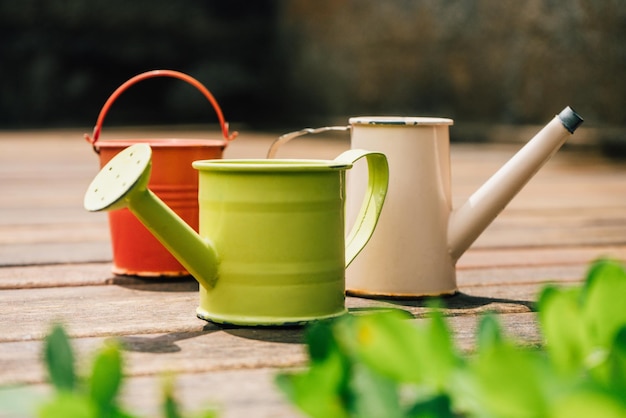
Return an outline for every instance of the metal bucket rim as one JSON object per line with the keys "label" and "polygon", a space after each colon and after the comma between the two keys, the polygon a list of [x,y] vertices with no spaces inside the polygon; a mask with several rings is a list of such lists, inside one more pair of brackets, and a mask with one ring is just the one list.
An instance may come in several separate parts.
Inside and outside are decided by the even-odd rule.
{"label": "metal bucket rim", "polygon": [[172,138],[144,139],[140,138],[136,139],[127,139],[129,140],[119,139],[115,139],[103,141],[99,141],[96,145],[100,148],[124,148],[139,143],[145,143],[149,145],[153,148],[204,147],[225,147],[228,143],[228,141],[221,139],[203,139],[181,138]]}

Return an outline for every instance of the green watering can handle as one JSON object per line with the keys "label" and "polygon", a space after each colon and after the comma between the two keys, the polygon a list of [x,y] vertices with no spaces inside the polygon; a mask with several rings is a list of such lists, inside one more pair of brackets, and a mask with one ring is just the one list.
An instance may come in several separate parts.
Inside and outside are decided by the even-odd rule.
{"label": "green watering can handle", "polygon": [[[346,239],[346,268],[353,261],[370,239],[377,224],[387,191],[389,174],[388,169],[388,163],[385,155],[381,153],[356,149],[345,152],[338,156],[335,161],[352,166],[359,159],[366,157],[368,166],[368,187],[361,208],[354,224]],[[274,158],[279,147],[297,137],[309,134],[315,134],[330,131],[349,131],[351,126],[333,126],[314,129],[308,128],[283,135],[272,143],[267,154],[267,158]]]}
{"label": "green watering can handle", "polygon": [[368,184],[364,199],[357,217],[353,226],[346,239],[346,249],[345,254],[347,267],[361,251],[370,239],[373,233],[379,218],[387,192],[389,176],[387,157],[382,153],[356,149],[345,151],[334,160],[343,163],[347,163],[351,165],[361,158],[366,157],[368,168]]}

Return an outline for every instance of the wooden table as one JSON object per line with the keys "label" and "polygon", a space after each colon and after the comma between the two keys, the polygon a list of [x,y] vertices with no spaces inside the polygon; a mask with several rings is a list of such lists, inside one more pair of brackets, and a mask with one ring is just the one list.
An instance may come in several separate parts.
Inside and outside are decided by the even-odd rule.
{"label": "wooden table", "polygon": [[[222,407],[221,417],[289,417],[298,415],[277,390],[272,381],[278,369],[304,365],[306,358],[300,329],[222,328],[195,318],[198,285],[193,280],[145,280],[112,276],[110,269],[111,254],[106,214],[85,212],[82,207],[83,193],[98,169],[98,158],[82,138],[82,130],[45,131],[41,132],[0,132],[0,385],[26,385],[36,392],[48,392],[41,356],[42,339],[56,320],[66,325],[83,366],[89,363],[91,354],[107,339],[116,338],[123,342],[128,380],[124,389],[124,403],[145,416],[156,416],[163,373],[175,372],[179,399],[187,409],[196,410],[208,404]],[[446,300],[446,311],[460,347],[471,351],[476,322],[483,311],[498,311],[508,333],[526,345],[540,342],[533,305],[537,292],[547,281],[568,285],[580,282],[591,260],[604,256],[626,259],[626,168],[586,150],[563,149],[547,164],[458,262],[459,294]],[[520,144],[454,144],[452,148],[453,192],[456,207],[518,149]],[[300,139],[285,146],[279,156],[332,158],[349,145],[344,137]],[[227,149],[226,157],[262,157],[275,136],[244,133]],[[417,321],[426,311],[424,301],[377,301],[348,297],[347,307],[398,306],[415,314]],[[108,131],[107,136],[121,138],[171,136],[177,132],[136,130]],[[204,131],[183,136],[208,137]]]}

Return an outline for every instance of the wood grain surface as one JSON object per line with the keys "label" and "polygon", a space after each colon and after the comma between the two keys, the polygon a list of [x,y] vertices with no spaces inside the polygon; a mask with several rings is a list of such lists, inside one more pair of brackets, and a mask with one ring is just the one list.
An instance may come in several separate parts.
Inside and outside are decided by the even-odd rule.
{"label": "wood grain surface", "polygon": [[[42,339],[56,320],[66,324],[82,364],[88,364],[95,350],[112,337],[122,343],[128,380],[124,390],[123,402],[146,416],[155,416],[160,402],[159,389],[164,373],[175,373],[179,398],[187,410],[198,410],[207,405],[218,406],[223,417],[299,417],[278,391],[272,381],[278,370],[303,366],[306,360],[302,328],[242,328],[218,326],[195,318],[198,284],[190,278],[163,280],[113,276],[111,272],[111,255],[107,217],[102,213],[88,213],[81,208],[84,191],[98,169],[98,158],[78,130],[0,132],[0,385],[21,385],[37,394],[49,391],[41,359]],[[444,299],[444,311],[455,334],[456,344],[463,350],[472,351],[477,323],[484,312],[498,312],[507,333],[525,345],[541,344],[533,305],[538,293],[547,282],[568,286],[581,282],[590,261],[603,256],[626,260],[626,168],[622,162],[605,159],[589,149],[566,148],[558,153],[495,220],[458,263],[459,294]],[[519,144],[452,144],[453,201],[457,207],[519,148]],[[279,157],[333,158],[348,147],[348,139],[341,135],[301,138],[281,148]],[[374,310],[394,308],[409,311],[416,321],[422,321],[429,309],[425,300],[378,300],[347,297],[347,307],[355,315]],[[263,157],[276,134],[242,133],[227,150],[226,157]],[[139,128],[107,131],[105,138],[161,137],[218,137],[217,131],[178,129]]]}

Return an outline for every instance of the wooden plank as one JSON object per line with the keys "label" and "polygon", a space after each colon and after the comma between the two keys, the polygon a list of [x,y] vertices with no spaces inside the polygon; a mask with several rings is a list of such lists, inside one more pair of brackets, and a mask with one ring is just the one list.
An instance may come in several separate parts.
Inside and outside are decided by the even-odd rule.
{"label": "wooden plank", "polygon": [[0,267],[32,265],[37,264],[68,263],[102,262],[112,260],[110,245],[108,242],[81,242],[79,243],[40,243],[0,245]]}
{"label": "wooden plank", "polygon": [[[125,372],[131,376],[157,375],[172,371],[178,374],[206,372],[220,370],[251,369],[269,367],[291,367],[303,364],[305,357],[305,351],[302,343],[302,329],[225,329],[209,326],[199,326],[194,330],[176,330],[172,332],[119,335],[115,337],[124,346]],[[46,376],[40,359],[43,345],[42,341],[17,341],[0,344],[0,385],[11,384],[31,384],[45,381]],[[79,369],[87,370],[94,353],[108,340],[114,337],[96,337],[74,338],[72,343],[80,360]]]}
{"label": "wooden plank", "polygon": [[39,339],[47,332],[50,322],[59,321],[66,323],[72,336],[83,337],[105,335],[123,335],[141,332],[167,332],[174,329],[179,330],[197,329],[204,324],[195,317],[198,284],[194,281],[181,282],[100,286],[62,287],[35,289],[12,289],[0,291],[0,305],[3,311],[0,320],[0,342]]}
{"label": "wooden plank", "polygon": [[591,226],[584,223],[569,226],[565,221],[564,225],[555,226],[549,225],[528,227],[521,225],[502,227],[500,223],[495,223],[476,240],[472,248],[499,248],[506,247],[511,248],[532,246],[536,247],[555,246],[612,246],[625,244],[626,225],[613,225]]}
{"label": "wooden plank", "polygon": [[[103,261],[111,259],[107,219],[104,213],[88,213],[82,207],[82,199],[87,186],[98,170],[99,160],[89,145],[82,138],[82,132],[76,130],[0,132],[0,221],[0,265],[20,265],[30,263],[76,262]],[[234,158],[251,157],[264,158],[267,149],[276,136],[263,134],[249,134],[240,136],[227,150],[228,156]],[[347,139],[342,142],[321,140],[313,151],[307,147],[308,141],[299,142],[297,149],[300,155],[309,153],[311,158],[320,158],[324,155],[336,154],[347,147]],[[144,133],[150,138],[185,137],[220,137],[218,132],[180,129],[156,131],[152,129]],[[109,131],[111,136],[131,138],[144,136],[140,130],[113,130]]]}
{"label": "wooden plank", "polygon": [[[66,324],[83,364],[106,339],[119,338],[124,343],[129,379],[124,399],[150,416],[156,413],[160,375],[170,370],[177,374],[184,407],[193,409],[209,400],[224,406],[223,416],[295,416],[271,382],[277,370],[302,366],[307,358],[302,343],[303,329],[251,328],[220,327],[195,318],[197,283],[189,280],[147,280],[114,277],[110,272],[107,215],[86,213],[82,208],[82,196],[87,185],[97,170],[98,158],[82,139],[82,130],[0,133],[0,265],[10,265],[0,269],[0,383],[29,383],[33,388],[46,390],[40,357],[42,340],[52,322],[58,320]],[[461,350],[473,350],[476,326],[484,312],[498,312],[507,333],[526,345],[541,343],[533,308],[537,293],[545,283],[579,284],[591,260],[604,255],[626,259],[626,171],[622,164],[614,164],[595,155],[564,151],[559,153],[537,174],[459,261],[458,280],[461,293],[444,299],[446,314]],[[520,147],[516,146],[452,144],[453,205],[459,205]],[[333,158],[350,145],[346,135],[301,138],[281,149],[279,157],[304,158]],[[402,309],[412,314],[417,322],[427,316],[429,300],[375,300],[348,297],[346,302],[352,314],[359,315],[383,309]],[[244,134],[228,147],[225,156],[235,158],[262,158],[277,134]],[[220,133],[203,131],[141,129],[135,130],[107,130],[108,137],[218,137]]]}
{"label": "wooden plank", "polygon": [[[73,338],[72,343],[79,361],[78,366],[80,370],[87,370],[95,352],[108,340],[114,338],[121,343],[124,351],[125,371],[128,376],[158,376],[170,372],[180,375],[204,373],[227,370],[278,369],[297,367],[306,363],[307,355],[303,342],[304,328],[235,328],[204,326],[193,330],[111,336]],[[46,376],[41,357],[43,342],[38,340],[5,342],[0,345],[0,385],[33,384],[45,382]],[[499,314],[498,318],[508,336],[523,345],[535,345],[541,343],[541,336],[538,331],[536,317],[533,312]],[[460,350],[469,351],[475,349],[475,337],[480,315],[453,315],[447,318],[454,335],[455,343]],[[416,322],[425,320],[417,317]]]}
{"label": "wooden plank", "polygon": [[564,245],[553,247],[509,247],[485,248],[473,247],[460,258],[457,264],[457,270],[486,268],[528,266],[551,265],[585,265],[599,258],[611,258],[621,260],[626,260],[626,245],[618,245],[577,246],[569,245]]}
{"label": "wooden plank", "polygon": [[[0,228],[0,266],[16,266],[30,264],[101,262],[109,261],[112,257],[107,224],[81,225],[80,224],[54,227],[50,228],[33,225],[22,225],[18,227]],[[555,248],[566,246],[598,246],[597,257],[605,255],[605,247],[614,248],[626,244],[626,224],[620,219],[613,221],[607,217],[594,223],[593,219],[602,218],[602,215],[569,222],[566,218],[549,225],[539,219],[530,221],[517,219],[513,221],[507,218],[494,222],[470,249],[514,249],[520,247]],[[617,256],[624,258],[621,251]]]}
{"label": "wooden plank", "polygon": [[[0,196],[5,196],[0,202],[0,265],[16,265],[26,263],[49,263],[57,259],[67,262],[110,260],[108,245],[108,228],[105,215],[88,213],[82,209],[82,196],[87,185],[97,170],[98,158],[84,141],[79,131],[45,131],[37,132],[6,133],[0,136]],[[583,245],[587,239],[595,245],[623,244],[626,230],[623,214],[626,206],[626,172],[621,165],[612,164],[593,155],[561,151],[531,181],[478,240],[475,247],[559,245]],[[456,207],[494,171],[513,154],[518,146],[452,144],[453,192]],[[300,138],[281,149],[281,157],[332,158],[348,146],[347,137],[339,135],[332,137],[318,137]],[[227,148],[227,157],[262,157],[275,136],[270,134],[242,135]],[[184,133],[198,137],[208,133],[200,131],[152,131],[144,132],[148,137],[168,136]],[[114,137],[134,137],[140,130],[113,130]],[[37,251],[29,251],[20,244],[39,244]],[[64,243],[65,247],[55,250],[54,243]]]}
{"label": "wooden plank", "polygon": [[13,289],[27,289],[53,287],[60,287],[115,284],[137,284],[144,283],[150,279],[143,280],[127,277],[116,277],[111,272],[111,263],[81,263],[25,266],[0,268],[0,290]]}
{"label": "wooden plank", "polygon": [[[196,359],[204,354],[193,354],[206,351],[206,347],[213,347],[208,357],[202,361],[202,370],[226,367],[286,367],[301,362],[301,351],[290,345],[300,341],[301,329],[222,328],[195,318],[194,311],[197,301],[197,285],[191,281],[148,283],[140,280],[126,279],[130,281],[111,285],[4,290],[0,294],[0,305],[2,312],[0,319],[0,371],[0,383],[34,382],[41,379],[41,369],[24,370],[24,364],[33,364],[41,342],[52,321],[63,321],[82,351],[93,349],[99,341],[113,336],[122,338],[135,361],[132,374],[154,374],[154,368],[171,361],[176,363],[174,370],[197,373]],[[539,284],[508,285],[484,285],[462,288],[463,293],[445,299],[446,308],[444,312],[456,323],[463,317],[476,319],[483,312],[497,312],[511,315],[530,313]],[[352,313],[361,314],[382,309],[402,309],[421,319],[428,311],[428,300],[374,300],[349,297],[346,302]],[[520,333],[524,339],[530,334],[522,321],[512,319],[509,324],[511,333]],[[71,266],[56,271],[62,277],[69,277],[79,271],[84,272],[84,266]],[[101,277],[102,264],[94,267],[93,277]],[[471,347],[466,333],[460,342],[462,347]],[[143,358],[142,353],[163,354],[159,357]],[[456,328],[461,331],[471,329],[462,324]],[[525,342],[536,342],[534,337]],[[234,352],[242,355],[233,357]]]}
{"label": "wooden plank", "polygon": [[[109,242],[109,228],[106,220],[97,215],[91,222],[60,222],[58,218],[53,220],[53,223],[43,222],[39,224],[32,223],[30,224],[23,223],[18,225],[13,224],[9,225],[0,226],[0,244],[19,244],[42,243],[69,243],[102,242]],[[97,218],[101,220],[98,222],[94,222]]]}
{"label": "wooden plank", "polygon": [[[176,388],[177,398],[185,410],[191,412],[196,412],[205,408],[212,407],[218,410],[220,418],[305,418],[295,407],[291,405],[275,385],[274,380],[279,370],[271,368],[261,368],[263,369],[215,371],[190,375],[182,375],[176,376]],[[151,377],[133,377],[126,383],[123,401],[134,411],[138,411],[144,416],[162,416],[158,402],[161,396],[162,380]]]}
{"label": "wooden plank", "polygon": [[[563,221],[563,225],[541,227],[538,221],[536,225],[503,225],[496,221],[472,246],[470,250],[513,250],[517,248],[532,247],[549,251],[563,247],[588,247],[599,257],[605,255],[611,256],[614,252],[607,253],[607,248],[618,248],[626,244],[626,225],[610,224],[596,226],[580,224],[576,226]],[[3,234],[4,244],[0,243],[0,266],[17,266],[31,264],[102,262],[110,261],[112,257],[108,232],[98,230],[99,236],[81,238],[81,233],[74,236],[69,233],[68,241],[64,241],[63,233],[60,229],[44,237],[39,236],[34,232],[32,237],[16,238],[16,242],[11,242],[12,238],[7,234]],[[30,229],[37,231],[37,226],[23,228],[22,234]],[[623,252],[617,251],[616,256],[624,259]],[[83,226],[77,225],[72,227],[80,231]],[[83,234],[90,234],[88,230]],[[55,238],[52,234],[59,234]],[[0,233],[4,229],[0,227]]]}
{"label": "wooden plank", "polygon": [[[280,369],[262,368],[260,369],[240,369],[213,371],[193,374],[174,374],[175,392],[178,401],[187,416],[209,409],[218,411],[219,418],[289,418],[304,417],[286,399],[274,384],[275,377]],[[125,408],[136,415],[144,417],[156,417],[163,416],[161,405],[162,401],[164,376],[131,376],[126,378],[121,389],[120,401]],[[21,405],[20,412],[27,410],[27,416],[35,416],[39,401],[50,395],[52,389],[46,384],[33,384],[9,389],[3,388],[0,395],[10,396],[14,399],[28,400],[31,404]],[[0,413],[1,418],[14,418],[18,415],[6,410],[5,404]]]}
{"label": "wooden plank", "polygon": [[[5,274],[6,288],[0,294],[0,304],[6,312],[0,317],[1,341],[40,338],[44,331],[42,318],[48,321],[55,320],[69,321],[77,336],[87,336],[108,333],[156,332],[161,322],[174,321],[164,329],[175,329],[179,326],[189,327],[197,301],[197,282],[190,280],[174,279],[174,281],[125,279],[112,277],[106,264],[55,266],[42,269],[34,267],[15,269],[0,269]],[[529,285],[534,289],[543,283],[553,281],[569,283],[581,280],[586,269],[586,264],[561,266],[544,266],[519,268],[463,269],[459,271],[458,283],[462,291],[476,286],[486,296],[495,289],[503,288],[498,294],[509,294],[515,299],[519,285]],[[48,272],[42,280],[37,278],[42,272]],[[145,318],[158,318],[157,324]],[[106,286],[89,286],[92,284],[109,284]],[[42,286],[56,286],[51,288],[36,288]],[[67,306],[73,307],[69,316]],[[530,301],[533,295],[527,295]],[[119,328],[124,323],[124,330]]]}
{"label": "wooden plank", "polygon": [[[207,340],[208,335],[202,334],[177,341],[180,350],[171,352],[145,352],[127,351],[123,353],[127,378],[122,390],[122,403],[143,416],[159,416],[163,375],[171,373],[175,380],[177,398],[186,411],[196,411],[206,406],[219,407],[221,417],[290,417],[297,416],[296,412],[275,386],[274,380],[277,373],[294,367],[300,367],[306,364],[307,357],[303,345],[287,342],[280,345],[279,353],[283,353],[286,345],[293,353],[291,359],[295,363],[290,365],[285,362],[274,367],[261,366],[253,362],[250,367],[232,367],[232,363],[214,369],[216,355],[222,354],[230,357],[233,361],[247,355],[245,350],[229,350],[229,346],[221,346]],[[26,384],[26,388],[34,393],[44,394],[49,392],[47,385],[42,384],[47,378],[38,357],[41,347],[40,342],[16,343],[7,359],[6,350],[0,358],[1,370],[11,369],[14,380],[8,380],[9,374],[3,372],[0,384],[9,383]],[[510,337],[529,343],[541,343],[541,336],[537,333],[536,320],[534,314],[499,315],[503,328],[516,330]],[[459,350],[470,350],[474,348],[477,317],[452,317],[450,322]],[[90,358],[103,342],[100,338],[74,340],[80,367],[84,370],[90,362]],[[269,343],[260,354],[268,356],[275,361],[279,360]],[[147,361],[153,366],[149,371],[138,364],[146,362],[146,356],[151,358]],[[245,336],[232,336],[236,346]],[[160,335],[143,335],[136,338],[161,338]],[[223,338],[229,339],[225,332]]]}
{"label": "wooden plank", "polygon": [[528,268],[522,268],[511,270],[495,268],[491,270],[478,272],[474,270],[460,271],[456,280],[461,291],[490,297],[517,300],[535,301],[540,290],[547,285],[558,285],[569,286],[581,283],[587,267],[577,266],[554,266],[536,269]]}
{"label": "wooden plank", "polygon": [[[496,248],[472,248],[460,258],[457,268],[459,282],[469,286],[483,282],[480,277],[493,277],[498,274],[505,278],[503,283],[513,283],[517,280],[529,281],[528,276],[534,277],[533,281],[545,281],[556,277],[566,281],[581,279],[589,263],[599,257],[608,257],[622,260],[626,259],[626,245],[590,246],[524,247],[508,247],[501,245]],[[13,266],[0,268],[0,289],[18,289],[114,284],[147,284],[164,281],[164,279],[142,279],[114,276],[111,272],[111,265],[110,261],[90,263],[59,263],[64,259],[58,258],[53,264]],[[502,269],[515,270],[521,267],[525,269],[515,273],[508,274]],[[553,270],[568,267],[559,274]],[[33,243],[23,248],[36,248]],[[54,244],[64,249],[64,243]],[[547,267],[541,271],[540,267]]]}
{"label": "wooden plank", "polygon": [[[197,410],[203,405],[214,405],[220,408],[220,417],[233,418],[262,417],[293,417],[302,416],[286,400],[274,384],[275,375],[284,368],[266,367],[252,369],[240,369],[197,371],[193,373],[175,374],[178,398],[184,408],[191,411]],[[151,376],[132,376],[125,387],[124,398],[126,404],[148,416],[155,416],[159,415],[158,404],[160,385],[160,371]],[[499,319],[506,330],[511,330],[508,336],[526,344],[538,344],[542,341],[537,329],[536,318],[533,313],[500,315]],[[450,323],[459,349],[466,351],[475,348],[475,336],[478,318],[474,316],[450,317]],[[212,353],[207,349],[205,355],[195,359],[197,364],[204,363]],[[306,354],[301,355],[302,366],[306,360]],[[187,347],[181,347],[181,351],[186,351]],[[189,356],[197,356],[195,352]]]}

